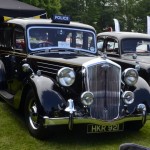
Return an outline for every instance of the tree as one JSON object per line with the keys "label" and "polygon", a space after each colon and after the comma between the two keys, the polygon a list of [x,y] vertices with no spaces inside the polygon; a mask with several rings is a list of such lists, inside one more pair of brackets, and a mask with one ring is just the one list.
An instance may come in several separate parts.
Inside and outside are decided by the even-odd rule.
{"label": "tree", "polygon": [[136,27],[137,31],[142,32],[148,33],[147,32],[147,16],[150,16],[150,1],[148,0],[141,0],[137,5],[136,11],[137,21],[137,26]]}
{"label": "tree", "polygon": [[61,11],[62,14],[66,15],[70,15],[72,19],[72,20],[82,22],[82,13],[84,10],[84,1],[80,0],[75,0],[77,1],[71,0],[61,0],[61,6],[62,6],[60,11]]}
{"label": "tree", "polygon": [[37,7],[39,6],[39,0],[31,0],[31,5],[33,5]]}
{"label": "tree", "polygon": [[114,30],[114,23],[113,19],[115,18],[119,20],[120,25],[120,29],[123,31],[131,31],[133,30],[139,32],[146,32],[147,21],[146,20],[147,16],[150,16],[150,0],[91,0],[41,0],[19,0],[30,4],[31,4],[40,8],[44,8],[47,12],[49,18],[52,14],[59,14],[70,15],[73,21],[76,21],[86,23],[91,25],[95,27],[98,32],[104,31],[102,30],[110,25]]}
{"label": "tree", "polygon": [[[61,0],[61,4],[62,6],[61,10],[62,14],[66,14],[67,16],[67,14],[71,16],[73,21],[76,21],[89,24],[95,27],[96,28],[98,27],[97,24],[99,16],[99,9],[97,5],[97,1],[99,0],[92,0],[94,1],[88,0],[75,0],[77,1],[71,0]],[[72,6],[74,7],[69,7]]]}
{"label": "tree", "polygon": [[49,17],[50,16],[53,14],[60,14],[60,9],[61,7],[60,0],[46,0],[45,4],[46,4],[45,8]]}
{"label": "tree", "polygon": [[47,13],[48,17],[52,16],[50,15],[57,13],[55,14],[60,14],[60,9],[61,7],[60,0],[19,0],[21,1],[32,5],[37,7],[45,9]]}

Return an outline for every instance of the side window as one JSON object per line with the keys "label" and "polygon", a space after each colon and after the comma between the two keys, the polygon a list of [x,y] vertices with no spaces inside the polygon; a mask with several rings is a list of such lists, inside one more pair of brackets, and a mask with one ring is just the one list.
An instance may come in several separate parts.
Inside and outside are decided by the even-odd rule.
{"label": "side window", "polygon": [[102,51],[104,44],[104,38],[97,38],[97,47],[99,51]]}
{"label": "side window", "polygon": [[0,26],[0,47],[4,47],[4,28]]}
{"label": "side window", "polygon": [[1,34],[0,39],[0,47],[7,48],[5,49],[10,48],[11,48],[12,44],[12,28],[7,26],[0,26],[0,36]]}
{"label": "side window", "polygon": [[119,53],[118,50],[118,41],[114,39],[108,38],[106,44],[106,52],[109,53],[114,54],[118,54]]}
{"label": "side window", "polygon": [[14,31],[14,49],[20,50],[24,50],[25,49],[25,45],[24,34],[23,30],[21,29],[16,28]]}

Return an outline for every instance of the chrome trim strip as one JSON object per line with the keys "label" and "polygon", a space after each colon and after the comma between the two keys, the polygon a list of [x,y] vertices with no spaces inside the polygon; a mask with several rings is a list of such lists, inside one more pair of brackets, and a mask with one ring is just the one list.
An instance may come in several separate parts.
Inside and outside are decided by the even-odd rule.
{"label": "chrome trim strip", "polygon": [[63,68],[61,67],[65,67],[67,66],[57,65],[53,63],[48,63],[40,61],[38,61],[37,64],[40,65],[44,65],[56,67]]}
{"label": "chrome trim strip", "polygon": [[93,67],[94,64],[101,63],[107,63],[107,62],[116,66],[120,68],[121,68],[121,66],[114,62],[108,59],[102,59],[101,57],[97,57],[97,58],[91,60],[86,62],[86,63],[83,64],[83,65],[86,69],[87,66],[91,66],[92,65]]}
{"label": "chrome trim strip", "polygon": [[45,73],[52,74],[56,75],[58,73],[50,72],[51,71],[46,71],[39,69],[41,72]]}
{"label": "chrome trim strip", "polygon": [[[132,115],[116,119],[115,119],[111,121],[106,121],[100,120],[93,118],[88,117],[86,118],[78,117],[79,118],[74,117],[76,118],[73,118],[73,123],[76,124],[89,124],[104,125],[111,125],[118,124],[131,121],[139,121],[141,120],[142,122],[142,114],[138,114],[140,115]],[[53,125],[68,125],[69,119],[69,117],[59,118],[50,118],[46,116],[43,117],[44,121],[45,121],[44,126]],[[147,120],[150,120],[150,114],[149,114],[146,116]]]}
{"label": "chrome trim strip", "polygon": [[[37,64],[38,70],[40,70],[45,73],[48,73],[56,75],[59,69],[64,67],[66,66],[61,66],[53,64],[46,63],[44,62],[39,62],[38,60]],[[56,69],[54,68],[59,67]]]}

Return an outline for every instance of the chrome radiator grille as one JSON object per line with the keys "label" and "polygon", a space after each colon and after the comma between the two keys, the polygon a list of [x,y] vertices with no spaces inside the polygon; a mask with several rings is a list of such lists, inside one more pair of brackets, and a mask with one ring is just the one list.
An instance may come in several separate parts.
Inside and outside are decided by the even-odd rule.
{"label": "chrome radiator grille", "polygon": [[107,63],[108,64],[103,63],[101,64],[97,64],[92,66],[88,66],[87,69],[87,87],[89,91],[93,92],[94,96],[94,101],[90,108],[91,116],[91,117],[104,120],[110,120],[115,119],[118,115],[119,111],[120,99],[120,88],[121,72],[120,74],[121,69],[113,64]]}

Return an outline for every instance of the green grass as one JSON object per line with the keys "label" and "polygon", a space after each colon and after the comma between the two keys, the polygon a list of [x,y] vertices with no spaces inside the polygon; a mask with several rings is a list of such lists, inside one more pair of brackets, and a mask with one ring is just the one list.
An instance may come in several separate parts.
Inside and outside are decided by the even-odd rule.
{"label": "green grass", "polygon": [[123,143],[134,143],[149,147],[150,147],[150,121],[148,121],[144,127],[138,132],[127,132],[113,133],[103,134],[89,135],[84,134],[81,130],[76,130],[72,133],[60,132],[57,133],[47,140],[43,141],[34,138],[29,134],[24,122],[22,118],[19,114],[19,112],[17,112],[10,108],[6,103],[0,102],[0,150],[117,150],[119,149],[119,145]]}

